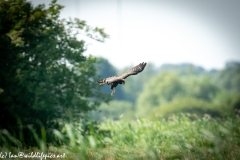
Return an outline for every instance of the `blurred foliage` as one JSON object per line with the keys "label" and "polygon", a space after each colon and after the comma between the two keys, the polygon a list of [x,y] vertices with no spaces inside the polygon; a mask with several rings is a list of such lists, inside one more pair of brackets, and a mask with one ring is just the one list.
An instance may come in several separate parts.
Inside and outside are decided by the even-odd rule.
{"label": "blurred foliage", "polygon": [[223,70],[221,70],[218,72],[217,72],[215,77],[214,78],[214,82],[222,88],[229,92],[238,93],[240,92],[240,62],[228,62]]}
{"label": "blurred foliage", "polygon": [[240,93],[229,93],[225,92],[221,91],[223,92],[219,92],[214,98],[212,102],[214,104],[221,107],[219,108],[222,108],[223,112],[226,113],[237,114],[235,113],[240,114],[238,113],[240,109]]}
{"label": "blurred foliage", "polygon": [[149,81],[145,86],[144,91],[140,95],[137,102],[137,112],[138,110],[140,115],[144,113],[149,109],[154,107],[158,107],[162,105],[170,102],[175,99],[189,97],[193,97],[209,101],[217,94],[218,90],[219,90],[217,86],[211,82],[209,77],[207,76],[200,76],[202,77],[190,75],[186,76],[180,75],[179,73],[173,72],[162,72],[157,76],[152,77]]}
{"label": "blurred foliage", "polygon": [[240,110],[240,93],[236,94],[232,99],[232,100],[230,104],[231,108],[233,108],[235,110]]}
{"label": "blurred foliage", "polygon": [[181,96],[183,97],[194,97],[208,101],[211,101],[216,95],[220,90],[217,85],[212,82],[211,77],[206,75],[202,75],[201,77],[193,76],[182,77],[182,82],[184,86],[183,86],[185,89],[185,94]]}
{"label": "blurred foliage", "polygon": [[[66,123],[62,131],[54,130],[53,133],[62,142],[63,142],[61,146],[55,147],[51,145],[46,148],[46,144],[42,142],[43,147],[35,148],[37,147],[26,148],[10,134],[5,130],[0,130],[0,139],[4,139],[5,146],[7,146],[10,141],[16,144],[18,147],[0,147],[0,149],[3,153],[10,152],[17,155],[20,152],[29,153],[34,152],[40,152],[58,155],[65,155],[64,159],[72,160],[85,159],[107,159],[111,160],[120,159],[167,159],[216,159],[220,160],[231,159],[240,159],[240,132],[239,128],[240,124],[240,120],[239,116],[235,117],[228,117],[221,119],[214,119],[204,116],[192,121],[187,114],[182,114],[178,116],[174,115],[167,119],[164,118],[156,121],[151,121],[144,119],[138,119],[129,123],[122,121],[115,121],[109,120],[100,124],[101,131],[108,131],[107,133],[97,132],[92,126],[88,135],[81,135],[81,126],[76,127],[70,123]],[[36,137],[37,140],[39,141],[40,137]],[[52,158],[56,160],[60,158]]]}
{"label": "blurred foliage", "polygon": [[236,159],[240,158],[240,155],[238,151],[240,147],[240,132],[239,130],[240,118],[229,118],[221,120],[211,119],[207,117],[198,118],[196,121],[191,121],[187,115],[183,114],[179,116],[173,116],[170,120],[162,119],[155,121],[151,121],[142,119],[138,119],[130,123],[109,121],[102,124],[102,129],[111,129],[111,137],[112,143],[109,144],[114,155],[118,154],[124,159]]}
{"label": "blurred foliage", "polygon": [[137,100],[137,109],[140,113],[141,114],[145,114],[147,109],[158,106],[171,101],[172,99],[180,97],[184,92],[184,88],[182,83],[178,77],[177,74],[168,72],[164,72],[160,74],[149,79],[147,84],[146,84],[144,88],[144,92],[141,93]]}
{"label": "blurred foliage", "polygon": [[[30,135],[32,131],[41,134],[41,129],[42,125],[48,133],[53,128],[60,128],[59,124],[62,124],[67,121],[78,119],[85,116],[87,112],[99,106],[100,102],[106,99],[99,89],[95,82],[97,73],[95,66],[96,58],[91,56],[87,57],[82,54],[86,49],[84,41],[77,39],[77,34],[82,34],[101,42],[108,36],[103,31],[103,29],[90,27],[85,22],[78,19],[60,20],[59,15],[63,6],[57,4],[55,0],[46,9],[44,5],[33,7],[31,3],[24,0],[0,0],[0,75],[0,128],[5,129],[17,136],[22,141],[28,142],[30,145],[34,141]],[[44,139],[50,140],[50,137]]]}
{"label": "blurred foliage", "polygon": [[200,75],[206,73],[206,70],[204,68],[188,63],[183,63],[179,64],[164,64],[160,66],[158,70],[160,71],[158,72],[176,72],[183,76],[190,75]]}
{"label": "blurred foliage", "polygon": [[92,111],[92,113],[91,114],[94,119],[102,121],[103,120],[111,119],[114,120],[118,120],[124,118],[122,119],[127,119],[129,118],[128,115],[129,112],[133,111],[133,105],[132,103],[128,101],[118,100],[114,100],[110,102],[108,103],[110,104],[102,103],[98,109],[100,111]]}
{"label": "blurred foliage", "polygon": [[196,119],[205,115],[207,115],[211,117],[221,117],[223,113],[220,107],[217,106],[209,102],[205,101],[201,99],[193,98],[189,97],[191,98],[182,98],[176,99],[171,102],[161,106],[161,107],[156,108],[151,111],[149,118],[154,120],[159,119],[171,117],[173,115],[179,115],[183,113],[188,113],[186,114],[194,115],[190,118]]}

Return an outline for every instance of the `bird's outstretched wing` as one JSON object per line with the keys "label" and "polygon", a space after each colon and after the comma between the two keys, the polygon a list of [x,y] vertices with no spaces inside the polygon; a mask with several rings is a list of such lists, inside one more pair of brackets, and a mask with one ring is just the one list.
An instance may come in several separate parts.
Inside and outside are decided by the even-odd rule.
{"label": "bird's outstretched wing", "polygon": [[131,75],[135,75],[143,71],[145,67],[148,64],[144,62],[143,62],[129,70],[129,71],[125,73],[120,76],[116,77],[118,76],[114,76],[110,77],[97,81],[100,84],[98,85],[110,84],[117,81],[124,79]]}
{"label": "bird's outstretched wing", "polygon": [[99,84],[99,85],[110,84],[114,82],[119,80],[119,78],[115,76],[111,76],[113,77],[110,77],[97,81]]}
{"label": "bird's outstretched wing", "polygon": [[132,75],[135,75],[143,71],[145,67],[145,66],[148,64],[144,62],[142,63],[141,63],[138,65],[134,67],[127,72],[116,78],[122,79],[126,79],[128,76]]}

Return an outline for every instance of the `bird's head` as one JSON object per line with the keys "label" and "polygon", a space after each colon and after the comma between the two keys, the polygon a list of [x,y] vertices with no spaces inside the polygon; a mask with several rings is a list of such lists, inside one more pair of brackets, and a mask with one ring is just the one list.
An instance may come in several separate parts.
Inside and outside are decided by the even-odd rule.
{"label": "bird's head", "polygon": [[126,83],[124,78],[123,80],[122,78],[121,84],[125,85],[124,84]]}

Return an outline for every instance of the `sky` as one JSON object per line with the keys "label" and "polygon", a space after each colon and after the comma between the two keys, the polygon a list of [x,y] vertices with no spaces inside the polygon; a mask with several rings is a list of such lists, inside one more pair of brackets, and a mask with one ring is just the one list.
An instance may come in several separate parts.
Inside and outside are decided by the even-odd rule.
{"label": "sky", "polygon": [[[168,63],[174,64],[185,63],[192,63],[196,65],[204,67],[206,69],[222,69],[227,61],[240,61],[240,0],[230,0],[226,1],[220,0],[67,0],[58,0],[58,3],[65,6],[60,15],[61,18],[78,18],[87,22],[89,26],[104,28],[106,33],[111,36],[102,43],[87,39],[88,47],[85,55],[89,55],[100,56],[108,59],[111,64],[118,68],[136,65],[142,62],[150,62],[158,66]],[[51,0],[34,0],[33,4],[42,3],[49,4]]]}

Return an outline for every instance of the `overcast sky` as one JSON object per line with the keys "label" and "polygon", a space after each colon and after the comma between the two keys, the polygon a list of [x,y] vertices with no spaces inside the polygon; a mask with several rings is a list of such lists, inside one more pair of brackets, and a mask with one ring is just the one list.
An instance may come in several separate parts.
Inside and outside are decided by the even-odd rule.
{"label": "overcast sky", "polygon": [[[189,62],[203,67],[207,69],[217,68],[218,69],[224,67],[225,62],[233,60],[240,61],[240,0],[161,0],[58,0],[58,3],[65,6],[61,14],[61,18],[74,17],[84,20],[90,25],[105,28],[105,32],[109,34],[110,38],[103,43],[88,41],[89,45],[86,55],[91,54],[97,56],[101,56],[108,59],[115,67],[120,68],[130,65],[135,65],[144,61],[153,63],[157,66],[166,63],[178,63]],[[35,0],[34,3],[44,3],[49,4],[50,0]]]}

